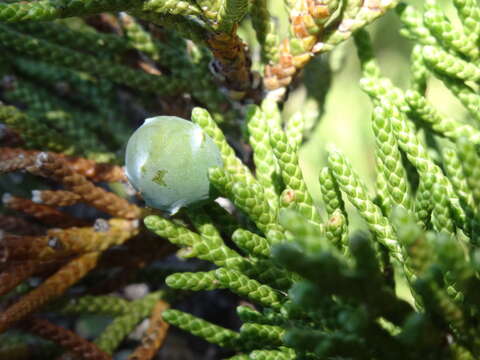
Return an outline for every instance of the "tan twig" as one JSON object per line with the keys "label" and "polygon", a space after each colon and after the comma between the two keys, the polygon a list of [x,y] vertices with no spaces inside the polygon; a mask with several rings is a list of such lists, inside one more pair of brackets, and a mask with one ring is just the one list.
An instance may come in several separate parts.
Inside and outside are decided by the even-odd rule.
{"label": "tan twig", "polygon": [[102,211],[104,211],[113,216],[131,219],[138,218],[141,212],[139,208],[125,200],[114,194],[94,185],[83,176],[75,172],[69,167],[65,161],[45,152],[37,154],[34,171],[48,178],[53,179],[61,183],[71,191],[81,196],[84,201]]}
{"label": "tan twig", "polygon": [[35,158],[32,152],[26,151],[21,149],[2,147],[4,148],[0,148],[0,173],[11,172],[25,169],[30,166],[34,165]]}
{"label": "tan twig", "polygon": [[53,206],[69,206],[77,203],[81,198],[79,195],[69,191],[59,190],[51,191],[53,190],[32,190],[32,201],[38,204],[41,204]]}
{"label": "tan twig", "polygon": [[217,71],[225,79],[222,79],[226,86],[230,91],[230,96],[235,99],[239,100],[245,97],[247,93],[251,92],[255,81],[251,68],[251,60],[249,55],[247,46],[236,33],[236,28],[234,28],[232,34],[222,33],[213,33],[206,41],[215,58],[215,66]]}
{"label": "tan twig", "polygon": [[[66,162],[71,169],[77,173],[86,177],[95,182],[112,182],[127,181],[123,170],[120,166],[100,163],[96,163],[95,161],[79,157],[73,157],[51,152],[47,152],[51,156],[61,159]],[[32,150],[26,150],[18,148],[0,147],[0,172],[16,171],[25,169],[30,166],[34,165],[36,157],[40,152]]]}
{"label": "tan twig", "polygon": [[166,337],[169,326],[170,325],[163,320],[162,315],[163,311],[169,308],[169,304],[161,300],[155,305],[149,320],[149,326],[144,335],[141,341],[141,345],[139,345],[129,357],[128,360],[148,360],[152,359],[161,347]]}
{"label": "tan twig", "polygon": [[24,296],[0,314],[0,333],[4,332],[17,322],[21,320],[50,301],[60,296],[74,284],[84,277],[87,273],[93,269],[96,265],[101,253],[90,253],[81,256],[69,262],[54,274],[48,278],[39,286]]}
{"label": "tan twig", "polygon": [[136,221],[130,221],[122,219],[111,219],[107,221],[99,219],[93,227],[74,227],[66,229],[50,229],[45,236],[18,236],[4,233],[0,239],[0,248],[3,262],[26,261],[30,260],[45,261],[49,261],[62,259],[72,256],[89,252],[103,251],[112,246],[121,244],[135,235],[138,231],[138,225]]}

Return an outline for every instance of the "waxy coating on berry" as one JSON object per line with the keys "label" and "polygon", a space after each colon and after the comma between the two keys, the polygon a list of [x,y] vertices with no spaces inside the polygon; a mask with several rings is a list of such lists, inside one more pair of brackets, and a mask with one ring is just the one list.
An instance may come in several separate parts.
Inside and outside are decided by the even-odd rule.
{"label": "waxy coating on berry", "polygon": [[148,206],[174,214],[182,207],[208,199],[210,195],[210,183],[208,177],[208,169],[212,167],[219,167],[223,166],[219,149],[210,137],[197,125],[182,118],[171,116],[159,116],[148,119],[133,133],[128,142],[126,152],[126,174],[131,184],[143,197]]}

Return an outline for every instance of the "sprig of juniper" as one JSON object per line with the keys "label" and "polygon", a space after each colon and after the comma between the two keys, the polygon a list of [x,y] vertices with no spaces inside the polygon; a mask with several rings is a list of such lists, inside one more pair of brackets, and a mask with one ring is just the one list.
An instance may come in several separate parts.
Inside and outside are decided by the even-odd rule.
{"label": "sprig of juniper", "polygon": [[[155,254],[157,242],[166,239],[180,248],[176,255],[208,261],[201,271],[159,272],[174,291],[204,291],[227,289],[255,305],[255,309],[241,304],[236,310],[243,324],[236,332],[176,309],[166,310],[161,316],[167,322],[215,344],[239,352],[230,359],[316,359],[335,358],[382,359],[474,359],[480,357],[480,335],[478,330],[480,253],[478,249],[480,185],[478,109],[480,7],[474,0],[453,0],[461,24],[457,28],[434,0],[425,1],[423,12],[403,3],[397,7],[405,36],[413,41],[410,90],[402,90],[383,76],[364,26],[395,6],[398,1],[284,1],[292,24],[289,38],[280,45],[265,1],[227,0],[90,0],[84,1],[40,0],[0,2],[0,46],[9,56],[1,62],[2,75],[15,72],[17,88],[5,81],[1,99],[26,109],[0,104],[0,120],[20,135],[25,147],[59,152],[55,177],[67,183],[90,183],[62,162],[75,160],[64,156],[118,148],[121,137],[104,147],[90,133],[97,131],[111,132],[115,124],[101,125],[97,117],[123,111],[115,99],[117,93],[150,105],[159,94],[166,104],[172,95],[193,111],[191,118],[217,144],[224,166],[210,169],[208,178],[217,191],[231,201],[228,211],[217,203],[207,202],[171,218],[151,213],[142,219],[151,236],[144,230],[130,242],[145,240]],[[298,158],[306,122],[299,111],[283,125],[281,107],[273,101],[314,54],[326,52],[354,34],[363,76],[361,86],[372,100],[373,110],[370,122],[375,137],[377,186],[373,195],[342,152],[332,146],[318,179],[325,208],[320,208],[307,187]],[[131,303],[112,295],[84,295],[75,302],[60,300],[57,310],[64,314],[105,314],[114,319],[94,342],[106,353],[111,355],[139,322],[154,312],[154,307],[165,294],[161,289]],[[99,253],[86,253],[60,270],[1,314],[2,330],[23,318],[97,267],[114,260],[114,253],[126,250],[119,247],[103,258]],[[123,36],[69,28],[59,24],[29,22],[97,14],[106,11],[122,13],[117,31],[124,31]],[[472,121],[443,116],[427,97],[430,76],[440,79],[466,108]],[[264,101],[245,46],[236,31],[242,20],[250,15],[265,69],[264,84],[272,91]],[[24,170],[44,176],[41,160],[55,155],[22,150],[18,157],[16,148],[1,152],[1,171]],[[32,243],[48,255],[65,251],[55,240],[36,234],[23,238],[22,247],[11,246],[18,237],[0,232],[1,245],[16,255],[34,254]],[[233,119],[245,121],[247,145],[232,141]],[[365,221],[369,232],[349,232],[354,212]],[[76,89],[62,99],[53,94],[61,80]],[[126,271],[149,265],[132,252]],[[257,103],[244,112],[224,114],[229,108],[243,108],[245,98]],[[412,298],[407,301],[395,292],[400,285],[409,289]],[[83,230],[90,235],[104,232],[100,222]],[[11,267],[0,276],[10,276],[11,283],[26,282],[26,278],[13,279]],[[57,108],[65,112],[55,120],[46,115]],[[52,272],[40,266],[27,274]],[[94,246],[101,250],[111,243],[105,241]],[[243,153],[253,150],[253,164]],[[217,81],[206,70],[209,64],[216,75]],[[148,22],[169,29],[159,31]],[[117,235],[108,240],[113,242],[124,237]],[[84,176],[93,176],[91,166]],[[211,110],[195,107],[198,102]],[[21,294],[20,287],[9,295]],[[114,197],[125,206],[128,201]],[[108,193],[96,186],[97,193]]]}
{"label": "sprig of juniper", "polygon": [[[249,127],[260,186],[276,195],[271,179],[276,170],[273,160],[266,161],[268,145],[264,139],[268,134],[255,132],[270,126],[270,143],[281,171],[286,189],[280,197],[280,216],[269,218],[268,223],[277,222],[287,231],[288,242],[275,241],[272,247],[268,242],[268,227],[263,225],[254,209],[254,194],[262,193],[257,184],[229,152],[225,171],[213,170],[212,179],[257,225],[257,230],[238,229],[232,238],[247,256],[272,258],[291,274],[293,282],[288,298],[279,303],[261,302],[263,308],[257,312],[238,308],[244,322],[239,337],[262,339],[261,348],[233,358],[244,359],[349,357],[354,355],[360,358],[383,357],[396,358],[391,349],[413,358],[473,358],[478,354],[476,330],[471,326],[474,303],[467,304],[459,299],[476,298],[477,290],[451,281],[459,271],[465,271],[466,282],[475,281],[475,259],[460,250],[460,231],[473,251],[477,235],[466,221],[466,215],[476,217],[478,213],[472,190],[476,189],[474,163],[478,157],[475,147],[478,131],[475,126],[443,117],[424,97],[427,77],[433,75],[457,85],[455,92],[465,99],[465,104],[472,104],[474,93],[459,80],[475,81],[475,68],[463,61],[462,56],[477,57],[473,49],[451,41],[456,35],[441,34],[449,26],[432,3],[428,3],[425,24],[421,14],[404,7],[400,9],[402,21],[406,24],[409,37],[416,38],[420,44],[414,49],[412,73],[415,90],[403,92],[382,76],[365,33],[359,32],[356,38],[365,78],[361,85],[371,97],[375,106],[372,118],[372,125],[376,139],[378,174],[384,184],[377,194],[383,198],[383,208],[377,205],[343,155],[336,149],[330,149],[328,166],[321,171],[320,184],[328,215],[337,221],[323,224],[321,219],[288,204],[288,189],[308,193],[302,182],[296,158],[298,140],[287,140],[270,104],[250,110]],[[385,249],[402,265],[416,303],[414,307],[397,297],[393,290],[389,267],[382,255]],[[368,224],[373,238],[363,234],[348,235],[346,214],[342,195],[355,207]],[[415,124],[429,135],[453,140],[443,154],[440,165],[431,156]],[[220,276],[222,286],[256,302],[254,287],[248,292],[239,292],[237,281],[252,281],[240,271],[234,277]],[[412,164],[420,179],[420,187],[413,186],[404,162]],[[453,337],[452,345],[445,348],[431,347],[440,343],[446,331]],[[359,8],[353,1],[344,11],[358,12]],[[233,168],[239,173],[236,181],[226,175]],[[269,317],[271,313],[289,320],[277,322]],[[214,276],[235,272],[221,267]],[[185,329],[199,333],[187,324],[175,321]],[[379,321],[380,317],[389,321],[393,327]],[[245,194],[247,200],[239,201],[238,194]],[[292,124],[288,133],[297,134]],[[439,57],[433,62],[433,49]],[[305,204],[313,205],[309,200],[300,200]],[[269,291],[280,291],[273,286]]]}

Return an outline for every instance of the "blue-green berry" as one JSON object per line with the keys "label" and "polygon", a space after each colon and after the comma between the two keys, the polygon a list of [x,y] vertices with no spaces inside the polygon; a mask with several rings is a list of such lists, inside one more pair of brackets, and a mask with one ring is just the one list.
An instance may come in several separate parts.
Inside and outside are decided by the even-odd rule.
{"label": "blue-green berry", "polygon": [[126,152],[126,174],[133,187],[142,195],[147,205],[173,214],[183,207],[209,198],[210,192],[210,185],[208,177],[208,168],[213,167],[219,167],[223,166],[219,149],[210,137],[197,125],[182,118],[171,116],[159,116],[148,119],[133,133],[128,142]]}

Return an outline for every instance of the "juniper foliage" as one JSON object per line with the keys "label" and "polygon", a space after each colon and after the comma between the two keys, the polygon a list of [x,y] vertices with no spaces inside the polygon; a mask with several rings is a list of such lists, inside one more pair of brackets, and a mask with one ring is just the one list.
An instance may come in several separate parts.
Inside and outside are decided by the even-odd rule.
{"label": "juniper foliage", "polygon": [[[43,354],[71,355],[93,359],[110,359],[139,322],[150,316],[150,327],[131,359],[151,359],[162,345],[168,323],[236,353],[229,359],[475,359],[480,357],[479,301],[480,297],[480,210],[479,155],[480,7],[475,0],[452,0],[458,22],[434,0],[426,0],[421,8],[396,1],[285,0],[284,7],[291,24],[288,36],[281,41],[267,0],[49,0],[0,2],[1,95],[0,120],[4,125],[0,158],[0,173],[25,171],[34,176],[22,175],[35,188],[34,197],[3,196],[4,212],[0,217],[0,294],[6,306],[0,316],[0,358],[29,354],[27,332],[54,342],[34,342]],[[299,148],[315,126],[300,111],[285,122],[281,107],[308,62],[353,36],[363,74],[359,86],[369,96],[373,109],[369,122],[375,137],[376,188],[373,195],[342,152],[329,145],[327,165],[318,176],[323,202],[319,207],[307,187],[299,162]],[[223,201],[210,201],[183,211],[173,218],[143,206],[122,188],[121,154],[134,121],[156,113],[184,116],[200,126],[219,148],[224,166],[209,169],[209,181]],[[401,33],[412,42],[409,89],[401,89],[382,74],[366,26],[393,7],[402,23]],[[210,291],[225,288],[245,300],[236,310],[242,326],[231,330],[175,308],[175,300],[193,291]],[[92,343],[46,320],[30,317],[34,314],[104,314],[113,320]],[[445,117],[432,103],[427,89],[432,78],[441,81],[470,114],[467,119]],[[205,260],[201,267],[180,272],[156,266],[175,249],[163,239],[178,247],[177,257]],[[147,282],[156,291],[131,302],[111,293],[134,281]],[[256,35],[258,56],[251,58],[251,49],[238,35],[249,19]],[[96,220],[63,210],[81,201],[97,209]],[[350,231],[353,211],[365,221],[368,231]],[[34,274],[43,280],[39,286],[28,281]],[[12,193],[12,187],[6,180],[1,187]],[[399,287],[407,288],[409,296],[400,295]],[[321,90],[312,101],[321,102]],[[108,189],[94,184],[109,182]],[[56,182],[54,190],[44,190]]]}

